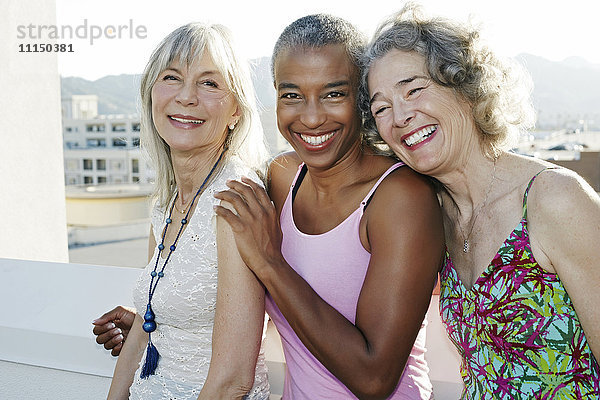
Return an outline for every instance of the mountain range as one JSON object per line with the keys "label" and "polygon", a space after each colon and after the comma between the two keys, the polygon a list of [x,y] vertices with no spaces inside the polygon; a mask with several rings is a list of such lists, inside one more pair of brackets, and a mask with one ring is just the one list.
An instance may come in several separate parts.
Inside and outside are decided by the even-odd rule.
{"label": "mountain range", "polygon": [[[521,54],[514,58],[528,69],[534,83],[533,100],[538,116],[537,128],[545,129],[577,128],[580,120],[587,119],[589,128],[600,128],[600,65],[590,63],[580,57],[571,57],[559,62],[549,60],[530,54]],[[77,77],[61,77],[61,98],[67,98],[75,94],[94,94],[98,96],[98,114],[132,114],[138,112],[139,87],[140,75],[123,74],[108,76],[92,81]],[[252,60],[253,78],[258,100],[263,109],[274,109],[275,101],[275,92],[273,87],[270,69],[270,58],[265,57]]]}

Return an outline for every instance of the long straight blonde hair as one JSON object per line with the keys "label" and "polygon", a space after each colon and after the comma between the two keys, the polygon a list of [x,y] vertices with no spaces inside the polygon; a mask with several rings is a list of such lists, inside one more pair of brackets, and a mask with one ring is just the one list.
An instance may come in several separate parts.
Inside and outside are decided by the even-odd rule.
{"label": "long straight blonde hair", "polygon": [[191,23],[180,27],[168,35],[153,52],[145,68],[141,81],[140,91],[141,97],[141,147],[147,153],[156,173],[156,178],[154,195],[160,207],[166,207],[175,191],[175,180],[169,146],[160,136],[153,122],[151,92],[159,74],[167,68],[172,62],[177,61],[184,65],[188,65],[205,54],[209,54],[235,98],[240,111],[240,118],[234,129],[229,131],[226,143],[228,150],[224,156],[225,160],[236,155],[249,167],[255,170],[260,176],[264,176],[264,171],[268,155],[265,144],[264,136],[257,109],[254,89],[247,60],[241,60],[234,49],[234,45],[230,31],[224,26],[216,24]]}

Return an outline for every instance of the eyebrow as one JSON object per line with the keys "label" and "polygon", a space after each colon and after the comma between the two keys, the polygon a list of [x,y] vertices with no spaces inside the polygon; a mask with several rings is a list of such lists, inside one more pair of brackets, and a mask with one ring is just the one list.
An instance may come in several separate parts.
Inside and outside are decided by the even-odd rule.
{"label": "eyebrow", "polygon": [[[215,70],[209,70],[201,73],[200,76],[211,75],[220,75],[220,72]],[[173,67],[168,67],[162,72],[167,71],[173,71],[181,75],[183,74],[181,70],[177,68]]]}
{"label": "eyebrow", "polygon": [[279,84],[277,88],[278,90],[283,89],[297,89],[298,87],[298,85],[288,82],[283,82]]}
{"label": "eyebrow", "polygon": [[[417,79],[430,79],[429,77],[421,75],[413,75],[413,76],[403,79],[397,82],[394,86],[394,88],[398,88],[412,82]],[[380,94],[380,92],[376,92],[370,100],[369,102],[370,106],[377,98]]]}
{"label": "eyebrow", "polygon": [[[350,82],[347,80],[342,80],[340,81],[336,81],[328,83],[323,87],[327,89],[350,85]],[[299,86],[293,83],[289,82],[281,82],[277,87],[278,90],[285,89],[297,89],[300,87]]]}

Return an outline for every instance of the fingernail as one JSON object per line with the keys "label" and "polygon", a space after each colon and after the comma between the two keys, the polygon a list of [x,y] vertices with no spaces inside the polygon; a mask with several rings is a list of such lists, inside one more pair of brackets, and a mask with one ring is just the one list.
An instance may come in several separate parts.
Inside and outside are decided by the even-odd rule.
{"label": "fingernail", "polygon": [[116,328],[114,332],[114,334],[121,334],[122,332],[123,331],[119,328]]}
{"label": "fingernail", "polygon": [[100,319],[96,319],[92,321],[92,324],[96,324],[99,320]]}
{"label": "fingernail", "polygon": [[124,339],[123,335],[119,335],[116,337],[114,338],[118,340],[116,341],[123,341]]}
{"label": "fingernail", "polygon": [[111,329],[116,327],[114,323],[110,323],[107,325],[107,329]]}

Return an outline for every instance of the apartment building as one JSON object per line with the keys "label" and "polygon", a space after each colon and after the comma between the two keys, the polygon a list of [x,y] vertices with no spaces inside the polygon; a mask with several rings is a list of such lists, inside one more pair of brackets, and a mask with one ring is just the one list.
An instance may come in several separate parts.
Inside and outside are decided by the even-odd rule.
{"label": "apartment building", "polygon": [[98,115],[98,98],[94,95],[74,95],[69,98],[62,100],[62,109],[64,156],[65,185],[85,185],[131,183],[147,183],[152,182],[154,175],[148,163],[144,158],[139,148],[140,138],[140,123],[138,115]]}

